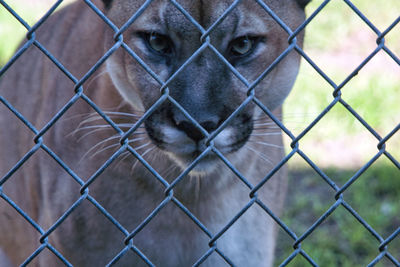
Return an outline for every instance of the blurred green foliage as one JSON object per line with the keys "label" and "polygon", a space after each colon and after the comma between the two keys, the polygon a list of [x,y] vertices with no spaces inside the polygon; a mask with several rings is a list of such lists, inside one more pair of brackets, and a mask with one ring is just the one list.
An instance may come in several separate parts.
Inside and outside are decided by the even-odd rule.
{"label": "blurred green foliage", "polygon": [[[319,266],[330,267],[345,267],[366,266],[380,254],[378,249],[380,242],[358,222],[352,214],[341,205],[314,231],[302,243],[302,248]],[[400,183],[399,170],[391,164],[382,164],[374,165],[343,193],[344,200],[380,235],[385,239],[400,226],[400,217],[398,216],[400,208]],[[290,172],[290,188],[288,196],[286,211],[282,217],[283,221],[299,236],[306,232],[335,202],[334,196],[335,192],[313,171],[302,168]],[[277,253],[276,266],[283,262],[293,251],[292,246],[294,242],[281,230],[279,237]],[[324,173],[341,186],[354,175],[357,170],[340,170],[336,168],[324,169]],[[395,240],[389,244],[389,250],[396,259],[400,260],[400,240]],[[302,267],[311,265],[299,254],[288,266]],[[376,266],[393,266],[384,260]]]}
{"label": "blurred green foliage", "polygon": [[[4,65],[9,58],[13,55],[18,45],[27,31],[18,20],[11,15],[1,4],[0,6],[0,66]],[[43,8],[38,5],[32,9],[28,5],[24,5],[22,1],[7,1],[7,5],[8,3],[28,24],[32,23],[35,19],[37,12]]]}
{"label": "blurred green foliage", "polygon": [[[306,38],[304,49],[306,53],[330,79],[334,83],[339,87],[346,79],[377,47],[376,41],[377,36],[344,1],[331,1],[314,19],[306,28]],[[380,51],[349,81],[345,83],[341,90],[343,100],[353,108],[361,117],[383,137],[393,130],[400,121],[400,107],[399,103],[400,95],[400,67],[385,51]],[[284,105],[284,121],[288,122],[288,126],[297,135],[311,122],[334,100],[333,93],[335,89],[304,60],[295,86]],[[332,140],[345,136],[352,136],[369,134],[365,127],[341,104],[337,103],[321,121],[305,137],[301,142],[308,144],[322,139]],[[377,1],[353,0],[353,2],[382,33],[400,16],[400,4],[399,0]],[[396,25],[385,38],[387,47],[400,59],[400,25]],[[400,156],[400,137],[398,133],[391,138],[388,148],[398,159]],[[307,8],[308,16],[324,1],[320,0],[313,0]],[[293,129],[290,127],[293,114],[304,117],[302,123],[297,123]],[[378,144],[375,138],[374,148]]]}
{"label": "blurred green foliage", "polygon": [[[342,1],[331,1],[321,13],[307,26],[306,33],[305,52],[336,85],[340,85],[377,46],[376,41],[377,35]],[[328,113],[300,142],[300,148],[341,188],[352,176],[378,152],[377,146],[378,140],[341,104],[337,103]],[[342,98],[371,126],[383,137],[396,127],[400,122],[400,67],[388,55],[381,51],[353,78],[342,89]],[[366,266],[379,255],[379,243],[344,207],[339,206],[315,231],[302,242],[302,248],[319,266],[336,267]],[[400,226],[400,170],[383,155],[358,178],[343,194],[345,200],[384,240]],[[285,211],[282,217],[284,221],[299,237],[307,231],[335,202],[335,192],[300,156],[289,160],[290,171],[289,190]],[[291,131],[296,135],[303,131],[334,99],[333,94],[334,88],[307,63],[303,61],[296,85],[285,104],[284,120]],[[400,14],[400,4],[399,0],[379,1],[352,0],[355,4],[382,33]],[[282,229],[279,235],[277,258],[275,262],[277,266],[293,253],[293,241]],[[387,47],[400,58],[400,24],[385,37]],[[398,132],[387,143],[386,149],[398,160],[400,159],[400,133]],[[389,243],[388,249],[396,259],[400,261],[400,237]],[[299,255],[292,260],[288,266],[301,267],[311,265]],[[357,155],[356,164],[348,163],[347,155],[351,151],[366,149]],[[308,16],[324,1],[314,0],[307,9]],[[375,266],[394,266],[390,261],[384,259]],[[332,143],[332,146],[322,146],[326,143]],[[326,160],[334,165],[327,166]]]}
{"label": "blurred green foliage", "polygon": [[[341,0],[331,0],[317,16],[317,23],[311,23],[307,29],[308,39],[305,45],[316,49],[325,50],[335,48],[337,44],[344,40],[355,36],[361,29],[373,33],[371,29],[367,26],[345,2]],[[351,1],[368,19],[368,20],[382,32],[386,30],[397,18],[400,13],[400,6],[399,1],[395,0],[376,1],[356,0]],[[394,50],[400,53],[400,48],[399,44],[400,38],[400,30],[394,30],[386,37]],[[321,0],[312,0],[307,9],[309,15],[320,5],[325,1]]]}

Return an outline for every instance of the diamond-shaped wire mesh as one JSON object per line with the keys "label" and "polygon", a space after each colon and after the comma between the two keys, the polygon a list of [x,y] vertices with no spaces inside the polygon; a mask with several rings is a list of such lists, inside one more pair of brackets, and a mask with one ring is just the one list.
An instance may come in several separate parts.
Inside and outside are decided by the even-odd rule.
{"label": "diamond-shaped wire mesh", "polygon": [[[385,157],[400,171],[400,161],[386,149],[387,142],[400,131],[400,123],[383,137],[349,104],[342,97],[342,90],[377,53],[384,52],[400,67],[400,58],[385,44],[385,38],[400,22],[400,16],[389,26],[381,32],[350,0],[341,0],[374,32],[376,39],[376,47],[342,82],[337,83],[319,67],[297,42],[297,38],[331,1],[325,0],[297,29],[291,30],[279,16],[262,0],[253,1],[287,33],[287,48],[253,81],[249,81],[237,70],[211,42],[210,34],[244,1],[232,1],[220,17],[206,29],[176,0],[170,0],[169,4],[182,14],[199,33],[202,44],[165,82],[122,37],[128,28],[140,18],[154,1],[146,0],[122,26],[118,27],[90,0],[81,0],[114,35],[113,43],[102,57],[96,60],[91,67],[81,78],[54,56],[50,49],[36,37],[36,33],[41,26],[49,21],[52,14],[63,1],[58,0],[37,23],[31,26],[10,7],[5,0],[0,0],[0,4],[27,29],[27,38],[15,54],[0,70],[0,77],[7,76],[9,71],[27,51],[34,47],[56,66],[60,74],[71,81],[71,97],[65,100],[64,106],[58,108],[56,114],[47,114],[45,125],[33,125],[30,120],[32,114],[22,114],[0,90],[0,103],[10,112],[32,133],[32,147],[25,148],[23,156],[7,170],[1,170],[0,193],[2,204],[13,208],[27,224],[37,232],[37,247],[20,265],[24,266],[34,262],[41,253],[51,253],[67,266],[72,266],[68,256],[56,248],[59,241],[51,240],[52,233],[58,230],[77,210],[88,207],[87,202],[116,230],[115,234],[123,235],[119,240],[119,248],[107,264],[109,266],[119,264],[124,257],[132,252],[148,266],[155,266],[152,260],[136,241],[140,236],[156,219],[159,214],[172,210],[168,208],[172,205],[185,214],[187,218],[207,239],[209,248],[192,265],[197,266],[205,262],[208,258],[216,255],[228,265],[234,266],[235,262],[218,245],[218,241],[251,209],[256,207],[263,210],[268,217],[293,240],[293,252],[278,265],[283,266],[290,265],[291,261],[299,255],[311,266],[318,266],[317,261],[300,246],[339,208],[343,208],[378,241],[376,247],[376,257],[368,266],[373,266],[385,259],[395,266],[400,266],[399,256],[391,253],[389,247],[400,233],[400,227],[388,236],[383,236],[368,223],[345,199],[346,193],[379,158]],[[256,86],[275,69],[291,53],[297,53],[332,87],[332,98],[328,106],[299,134],[295,135],[281,121],[277,116],[262,103],[255,93]],[[227,67],[246,89],[246,98],[225,120],[219,127],[210,133],[170,94],[169,88],[179,75],[206,50]],[[335,107],[340,105],[345,108],[376,140],[378,150],[375,155],[341,186],[322,170],[300,147],[300,141]],[[242,174],[214,144],[214,139],[249,105],[254,105],[261,109],[291,141],[289,153],[283,158],[255,184]],[[258,193],[291,158],[296,155],[300,156],[334,192],[334,201],[312,225],[299,236],[259,197]],[[134,119],[134,124],[116,122],[114,113],[103,108],[90,98],[87,88],[92,82],[105,62],[115,53],[121,50],[130,55],[154,80],[160,86],[160,96],[154,104]],[[174,192],[189,174],[208,153],[214,153],[247,189],[248,199],[235,211],[235,215],[227,219],[226,224],[219,229],[210,229],[178,198]],[[167,179],[165,174],[150,164],[146,158],[147,153],[146,144],[141,147],[132,144],[141,138],[137,136],[144,127],[144,122],[166,103],[173,105],[205,136],[207,148],[201,153],[176,177],[171,180]],[[113,216],[113,210],[98,201],[93,187],[104,180],[102,174],[118,162],[120,157],[133,157],[149,172],[161,187],[162,196],[156,196],[159,201],[133,229],[127,227],[125,222]],[[70,202],[69,208],[58,215],[58,219],[49,225],[41,225],[34,218],[35,211],[26,210],[26,206],[19,204],[7,194],[5,188],[7,184],[16,183],[16,173],[21,172],[26,173],[23,168],[38,154],[49,159],[48,163],[62,169],[65,174],[65,178],[76,185],[76,198],[65,200]],[[54,126],[64,119],[68,119],[68,112],[82,103],[89,106],[95,113],[89,115],[88,119],[80,123],[88,129],[95,126],[86,123],[100,120],[114,133],[105,140],[119,140],[117,145],[102,147],[103,151],[111,148],[115,149],[107,160],[96,167],[90,175],[74,172],[74,168],[60,157],[56,147],[51,147],[46,144],[46,135],[50,135]],[[63,200],[63,194],[57,194],[54,205]],[[98,153],[90,149],[84,157]],[[110,188],[110,192],[120,196]],[[43,208],[53,204],[48,202]]]}

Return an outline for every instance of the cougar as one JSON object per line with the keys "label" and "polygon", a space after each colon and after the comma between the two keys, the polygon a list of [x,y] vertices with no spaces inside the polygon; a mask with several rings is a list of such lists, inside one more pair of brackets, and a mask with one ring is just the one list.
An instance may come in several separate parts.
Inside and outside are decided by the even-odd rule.
{"label": "cougar", "polygon": [[[295,30],[305,19],[305,0],[287,0],[241,1],[226,16],[222,17],[234,0],[182,0],[178,1],[110,0],[92,2],[113,22],[109,25],[83,1],[73,3],[49,17],[34,33],[35,42],[9,67],[0,79],[0,93],[2,100],[0,107],[0,178],[0,258],[1,266],[13,266],[26,263],[30,266],[62,266],[66,263],[76,266],[100,266],[108,264],[119,266],[146,266],[151,263],[157,266],[272,266],[278,226],[271,215],[279,216],[282,210],[287,182],[284,167],[280,168],[265,182],[265,178],[284,157],[282,135],[279,128],[265,112],[269,110],[279,117],[282,103],[292,87],[298,72],[300,57],[295,50],[290,51],[271,69],[265,72],[289,46],[289,33],[267,13],[269,7],[290,29]],[[304,34],[299,33],[293,41],[301,48]],[[27,121],[20,120],[16,114],[22,115]],[[132,23],[126,24],[138,12]],[[16,210],[17,205],[25,215]],[[17,113],[11,112],[6,103]]]}

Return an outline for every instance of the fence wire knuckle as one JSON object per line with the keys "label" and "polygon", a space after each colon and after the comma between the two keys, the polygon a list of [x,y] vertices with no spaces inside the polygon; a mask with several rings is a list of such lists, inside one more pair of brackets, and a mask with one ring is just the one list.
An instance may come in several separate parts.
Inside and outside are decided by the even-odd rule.
{"label": "fence wire knuckle", "polygon": [[[135,241],[137,237],[167,205],[174,204],[208,239],[208,248],[192,266],[201,266],[211,255],[216,255],[229,266],[236,266],[218,245],[218,240],[254,206],[262,210],[292,241],[293,251],[278,266],[287,266],[297,257],[301,257],[311,266],[319,266],[308,251],[301,245],[341,207],[360,224],[376,241],[376,254],[368,266],[374,266],[385,259],[395,266],[400,266],[399,260],[389,250],[392,241],[400,236],[400,227],[385,238],[367,222],[346,200],[346,193],[379,158],[385,157],[400,170],[400,162],[387,149],[387,143],[400,129],[400,124],[396,125],[390,132],[382,136],[343,98],[342,91],[359,72],[380,52],[388,55],[400,67],[400,59],[389,47],[384,38],[400,23],[400,16],[381,32],[351,0],[341,0],[376,36],[376,48],[341,82],[337,84],[307,53],[298,42],[300,35],[332,0],[324,0],[296,29],[292,29],[262,0],[251,0],[287,34],[287,47],[253,80],[246,79],[211,42],[211,33],[244,1],[238,0],[232,1],[222,14],[206,29],[176,0],[169,0],[169,4],[175,7],[199,33],[201,44],[167,80],[163,80],[128,44],[123,35],[128,34],[128,28],[135,24],[154,1],[146,0],[128,20],[119,28],[90,0],[81,0],[113,33],[113,44],[81,78],[75,77],[69,69],[46,48],[46,44],[38,41],[36,33],[61,4],[64,0],[57,0],[34,25],[30,25],[4,0],[0,0],[0,5],[16,19],[26,30],[26,39],[8,62],[0,68],[0,78],[7,75],[9,70],[30,47],[36,47],[67,78],[72,82],[71,91],[74,95],[39,130],[0,93],[0,105],[10,112],[34,135],[30,149],[0,179],[0,201],[15,210],[40,236],[36,248],[20,266],[28,266],[44,251],[48,251],[58,258],[65,266],[72,266],[68,259],[49,241],[49,237],[86,201],[123,235],[122,247],[105,266],[116,266],[127,253],[135,253],[147,266],[156,266]],[[291,53],[296,53],[332,88],[332,98],[327,106],[298,134],[294,134],[282,122],[256,95],[255,88]],[[212,132],[208,132],[170,93],[169,87],[206,49],[239,80],[246,91],[246,97],[238,107]],[[336,184],[301,148],[301,140],[336,106],[344,107],[348,112],[376,141],[377,152],[342,185]],[[281,159],[255,184],[242,174],[214,144],[214,140],[244,109],[251,105],[258,107],[290,141],[290,151]],[[90,98],[85,88],[90,81],[110,57],[119,50],[127,53],[135,63],[158,84],[160,92],[159,98],[127,129],[115,122],[111,113],[104,110]],[[205,137],[206,148],[176,177],[172,181],[168,180],[139,153],[140,147],[133,146],[130,141],[140,128],[144,127],[145,121],[166,104],[171,105],[182,113],[187,120]],[[332,203],[300,236],[263,202],[259,192],[294,156],[298,156],[307,163],[317,176],[332,192]],[[216,231],[212,231],[188,208],[177,198],[174,192],[179,184],[189,177],[189,173],[209,154],[213,154],[234,174],[234,178],[249,190],[247,203],[242,206],[233,217],[229,218],[224,226]],[[117,148],[106,161],[102,163],[90,177],[81,177],[68,166],[52,147],[47,146],[44,138],[78,101],[86,102],[106,127],[111,127],[117,141]],[[43,151],[79,188],[79,193],[73,202],[47,230],[43,228],[5,192],[4,186],[15,182],[15,173],[23,167],[37,151]],[[156,207],[133,229],[126,229],[123,224],[98,202],[90,190],[92,184],[104,178],[100,175],[126,153],[135,158],[137,163],[142,165],[162,187],[164,195]]]}

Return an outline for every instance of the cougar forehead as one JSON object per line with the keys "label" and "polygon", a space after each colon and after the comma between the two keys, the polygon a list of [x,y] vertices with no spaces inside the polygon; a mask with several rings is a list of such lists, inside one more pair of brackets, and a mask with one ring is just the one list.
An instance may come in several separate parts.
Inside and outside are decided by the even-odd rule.
{"label": "cougar forehead", "polygon": [[[150,3],[149,7],[144,11],[144,15],[138,17],[136,24],[150,23],[159,25],[165,23],[169,23],[171,29],[180,29],[186,33],[190,33],[194,28],[192,24],[183,22],[189,22],[185,16],[177,7],[167,0],[157,0]],[[178,1],[178,5],[188,12],[195,21],[206,29],[221,17],[221,15],[235,2],[232,0],[221,0],[217,1],[211,0],[185,0],[183,1]],[[265,20],[271,20],[271,18],[258,2],[252,0],[245,0],[238,3],[238,8],[234,8],[224,20],[231,21],[226,25],[239,25],[231,22],[237,22],[244,17],[252,18],[247,22],[254,25],[253,18],[261,18]],[[145,0],[113,0],[110,8],[107,12],[108,16],[121,26],[130,19],[133,14],[143,7]],[[291,24],[292,20],[302,21],[304,17],[303,11],[299,8],[296,0],[264,0],[263,2],[271,9],[286,23]],[[291,9],[289,13],[287,9]]]}
{"label": "cougar forehead", "polygon": [[[213,21],[219,17],[217,14],[221,15],[232,2],[227,0],[217,1],[189,0],[191,1],[178,1],[178,5],[182,6],[200,25],[206,25],[207,21]],[[165,21],[166,18],[174,20],[181,26],[182,20],[181,20],[184,16],[180,10],[168,0],[156,0],[151,3],[145,12],[146,14],[142,16],[138,20],[149,22],[161,23]],[[144,0],[139,1],[135,0],[114,0],[108,13],[112,18],[117,19],[121,22],[125,22],[138,10],[142,7],[145,2]],[[152,13],[146,13],[149,9]],[[165,14],[168,10],[169,15]]]}

